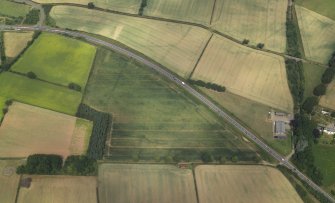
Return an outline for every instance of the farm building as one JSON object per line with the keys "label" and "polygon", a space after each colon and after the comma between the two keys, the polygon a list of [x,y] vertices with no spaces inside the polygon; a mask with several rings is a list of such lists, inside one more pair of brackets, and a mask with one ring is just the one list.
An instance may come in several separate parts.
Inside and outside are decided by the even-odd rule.
{"label": "farm building", "polygon": [[274,124],[274,136],[275,138],[284,139],[287,137],[286,132],[286,123],[283,121],[275,121]]}

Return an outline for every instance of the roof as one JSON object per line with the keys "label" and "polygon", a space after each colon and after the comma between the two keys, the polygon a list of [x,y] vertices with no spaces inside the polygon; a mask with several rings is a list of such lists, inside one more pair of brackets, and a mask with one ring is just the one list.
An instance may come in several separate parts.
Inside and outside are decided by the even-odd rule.
{"label": "roof", "polygon": [[276,121],[275,124],[275,134],[280,135],[285,134],[286,131],[285,126],[285,122],[281,121]]}

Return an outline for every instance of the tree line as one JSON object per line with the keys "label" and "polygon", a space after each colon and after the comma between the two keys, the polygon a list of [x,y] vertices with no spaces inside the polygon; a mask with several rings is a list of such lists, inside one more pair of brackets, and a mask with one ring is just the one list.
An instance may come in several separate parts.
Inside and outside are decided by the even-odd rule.
{"label": "tree line", "polygon": [[225,92],[226,88],[223,86],[218,85],[214,83],[207,82],[207,83],[203,81],[199,80],[193,80],[189,79],[188,81],[191,85],[195,85],[209,89],[219,92]]}
{"label": "tree line", "polygon": [[147,0],[142,0],[139,10],[139,15],[142,16],[145,8],[147,5]]}
{"label": "tree line", "polygon": [[81,175],[79,176],[88,175],[95,175],[97,171],[97,161],[94,159],[87,156],[81,155],[76,155],[68,156],[65,161],[63,166],[63,157],[59,155],[47,154],[36,154],[28,156],[27,160],[25,164],[19,166],[16,170],[17,174],[27,174],[50,175]]}

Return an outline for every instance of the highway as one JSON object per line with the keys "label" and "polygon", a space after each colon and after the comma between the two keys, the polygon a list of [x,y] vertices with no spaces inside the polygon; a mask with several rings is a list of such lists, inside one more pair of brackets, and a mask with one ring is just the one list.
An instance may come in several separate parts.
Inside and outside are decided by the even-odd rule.
{"label": "highway", "polygon": [[124,48],[120,47],[116,45],[79,32],[66,30],[58,28],[53,28],[45,26],[8,26],[4,25],[0,27],[0,31],[10,30],[14,30],[35,31],[43,31],[48,32],[68,35],[74,37],[78,37],[83,39],[91,43],[98,45],[103,46],[133,59],[146,65],[175,83],[184,89],[199,100],[205,105],[213,111],[223,118],[229,123],[234,126],[246,136],[275,159],[282,165],[289,169],[298,176],[301,180],[305,182],[311,187],[317,191],[321,193],[331,201],[335,203],[335,200],[326,192],[301,172],[291,163],[273,149],[266,144],[232,117],[200,93],[198,92],[186,83],[164,68]]}

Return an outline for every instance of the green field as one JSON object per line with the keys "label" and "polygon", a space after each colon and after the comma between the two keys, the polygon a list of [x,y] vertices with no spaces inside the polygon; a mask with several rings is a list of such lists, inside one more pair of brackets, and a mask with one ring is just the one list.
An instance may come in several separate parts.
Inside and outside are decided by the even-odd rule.
{"label": "green field", "polygon": [[335,20],[332,20],[319,14],[305,8],[296,5],[296,10],[298,21],[299,26],[303,43],[304,51],[306,58],[309,59],[326,64],[327,64],[332,54],[335,50]]}
{"label": "green field", "polygon": [[246,39],[250,40],[250,44],[255,45],[259,43],[264,43],[265,48],[283,53],[286,49],[286,14],[288,1],[276,0],[217,0],[212,21],[212,27],[222,32],[240,40]]}
{"label": "green field", "polygon": [[71,82],[78,84],[83,88],[85,87],[95,55],[95,47],[77,40],[54,34],[43,33],[15,64],[11,68],[11,70],[22,73],[26,73],[31,71],[35,73],[38,78],[51,82],[67,86]]}
{"label": "green field", "polygon": [[57,26],[64,28],[68,28],[87,32],[104,36],[115,40],[151,58],[183,77],[187,78],[192,71],[201,53],[211,34],[211,33],[204,29],[192,26],[146,19],[120,15],[82,8],[67,6],[56,6],[51,10],[50,15],[56,22]]}
{"label": "green field", "polygon": [[111,52],[104,50],[100,50],[97,54],[96,63],[92,75],[89,80],[84,98],[85,103],[99,110],[112,113],[113,117],[113,133],[109,158],[115,160],[154,160],[158,161],[175,159],[176,160],[199,160],[202,153],[206,151],[216,156],[220,156],[224,155],[228,158],[234,154],[238,155],[242,161],[255,157],[255,149],[253,144],[244,142],[241,137],[206,108],[197,102],[189,98],[187,94],[175,85],[170,82],[163,80],[160,76],[148,69],[143,65],[136,63]]}
{"label": "green field", "polygon": [[256,50],[249,48],[231,41],[218,35],[214,35],[202,56],[192,76],[192,79],[205,81],[225,86],[227,90],[235,94],[289,113],[293,111],[293,100],[289,89],[285,65],[283,57],[269,53]]}
{"label": "green field", "polygon": [[171,165],[125,164],[106,164],[108,163],[99,165],[99,174],[98,179],[99,185],[99,202],[104,203],[126,203],[145,202],[152,203],[156,202],[163,203],[193,203],[197,202],[196,197],[196,193],[192,171],[188,169],[181,169]]}
{"label": "green field", "polygon": [[247,126],[255,132],[262,138],[272,147],[280,153],[284,155],[288,155],[292,150],[291,137],[285,140],[279,140],[273,138],[273,123],[268,118],[268,113],[272,108],[268,106],[262,104],[245,98],[234,94],[229,92],[221,93],[216,92],[205,88],[201,88],[202,92],[203,92],[225,109],[231,113],[240,120]]}
{"label": "green field", "polygon": [[334,13],[335,7],[335,1],[333,0],[295,0],[296,4],[297,4],[306,8],[310,10],[312,10],[318,13],[334,20],[335,20],[335,11]]}
{"label": "green field", "polygon": [[198,23],[208,25],[209,26],[215,0],[184,0],[178,1],[172,0],[174,1],[168,0],[149,0],[147,5],[144,10],[144,15],[161,17],[171,19],[184,21]]}
{"label": "green field", "polygon": [[141,0],[35,0],[35,2],[42,3],[42,4],[57,3],[70,3],[86,5],[90,2],[93,2],[96,7],[107,9],[115,11],[137,14],[139,10],[141,2]]}
{"label": "green field", "polygon": [[329,188],[335,189],[335,172],[334,174],[335,168],[335,147],[331,145],[318,144],[313,146],[313,152],[315,159],[315,165],[321,170],[323,177],[323,184],[326,188],[331,189]]}
{"label": "green field", "polygon": [[0,0],[0,15],[10,16],[15,17],[22,17],[26,16],[26,15],[29,11],[30,10],[30,6],[23,4],[13,3],[15,2],[4,0]]}
{"label": "green field", "polygon": [[13,99],[23,103],[25,103],[49,109],[56,111],[73,115],[76,113],[78,105],[80,104],[82,96],[80,92],[74,91],[67,88],[62,87],[43,82],[37,80],[33,80],[26,77],[11,73],[7,72],[0,74],[0,97],[7,99]]}
{"label": "green field", "polygon": [[303,64],[305,83],[304,97],[305,99],[308,97],[313,96],[313,91],[315,87],[321,83],[321,79],[323,74],[325,70],[325,68],[320,66],[306,63]]}

